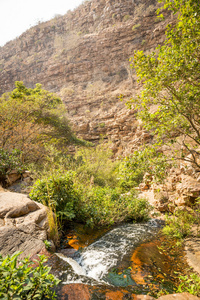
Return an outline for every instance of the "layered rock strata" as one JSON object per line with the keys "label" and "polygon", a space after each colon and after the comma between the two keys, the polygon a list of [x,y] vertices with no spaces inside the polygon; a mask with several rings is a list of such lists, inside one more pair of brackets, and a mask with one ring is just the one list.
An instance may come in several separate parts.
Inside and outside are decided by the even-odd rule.
{"label": "layered rock strata", "polygon": [[164,13],[166,17],[165,21],[159,21],[156,16],[157,0],[103,0],[99,1],[94,0],[85,2],[75,10],[59,17],[31,28],[15,40],[8,43],[0,49],[0,85],[1,93],[12,90],[16,80],[22,80],[29,87],[33,87],[37,82],[42,83],[44,88],[59,94],[66,105],[71,122],[79,136],[90,141],[98,141],[103,136],[112,141],[114,152],[125,155],[138,145],[138,137],[142,137],[140,143],[142,143],[145,134],[142,130],[138,135],[136,119],[133,112],[128,111],[124,103],[119,100],[119,95],[123,94],[128,97],[136,93],[139,87],[136,81],[135,75],[129,67],[129,59],[136,50],[152,51],[159,44],[163,43],[166,24],[173,21],[171,14],[167,12]]}

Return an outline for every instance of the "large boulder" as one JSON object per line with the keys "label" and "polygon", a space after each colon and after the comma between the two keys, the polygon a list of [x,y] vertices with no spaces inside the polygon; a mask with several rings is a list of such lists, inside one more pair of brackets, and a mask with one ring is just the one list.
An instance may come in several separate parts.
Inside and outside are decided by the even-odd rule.
{"label": "large boulder", "polygon": [[155,209],[162,213],[170,211],[173,212],[176,208],[191,207],[196,203],[196,199],[200,196],[200,177],[196,178],[182,173],[180,169],[171,168],[168,173],[167,177],[163,183],[153,183],[149,180],[152,179],[145,174],[143,182],[139,185],[140,197],[144,197],[148,199],[149,202],[153,205]]}
{"label": "large boulder", "polygon": [[17,251],[23,251],[21,257],[31,256],[39,252],[44,246],[43,241],[47,239],[48,225],[48,218],[47,211],[46,207],[29,199],[26,195],[18,193],[6,192],[1,190],[0,193],[0,253],[3,255],[12,254]]}
{"label": "large boulder", "polygon": [[[173,294],[165,295],[158,298],[158,300],[199,300],[200,298],[196,296],[194,296],[188,293],[184,292],[185,293]],[[135,298],[133,299],[140,300],[151,300],[156,299],[148,295],[139,295]]]}
{"label": "large boulder", "polygon": [[171,294],[163,296],[162,295],[159,299],[158,297],[158,300],[196,300],[200,299],[199,297],[192,295],[188,293],[184,292],[185,293],[175,294]]}

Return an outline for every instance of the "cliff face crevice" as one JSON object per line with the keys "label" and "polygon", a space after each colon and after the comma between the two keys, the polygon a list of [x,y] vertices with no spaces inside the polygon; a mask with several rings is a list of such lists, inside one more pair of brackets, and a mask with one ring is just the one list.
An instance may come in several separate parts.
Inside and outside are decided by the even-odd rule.
{"label": "cliff face crevice", "polygon": [[38,82],[42,84],[44,88],[59,94],[66,105],[71,122],[80,137],[94,141],[99,139],[102,134],[113,142],[113,148],[115,152],[126,154],[137,144],[138,136],[147,138],[147,134],[143,132],[138,133],[139,128],[133,112],[128,110],[118,97],[121,93],[129,97],[139,89],[135,76],[129,66],[129,59],[135,50],[152,51],[159,44],[163,43],[166,24],[172,21],[171,13],[165,12],[166,21],[158,21],[156,16],[157,2],[153,0],[100,0],[86,1],[75,10],[63,16],[57,17],[47,22],[39,24],[25,32],[20,37],[0,48],[0,85],[1,93],[12,90],[16,80],[22,80],[27,87],[32,87]]}

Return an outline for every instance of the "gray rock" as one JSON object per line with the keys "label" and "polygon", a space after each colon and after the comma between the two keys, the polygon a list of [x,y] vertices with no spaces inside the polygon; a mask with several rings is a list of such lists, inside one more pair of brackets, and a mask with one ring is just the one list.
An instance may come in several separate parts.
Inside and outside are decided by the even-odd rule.
{"label": "gray rock", "polygon": [[43,241],[47,239],[48,226],[48,222],[47,211],[46,207],[29,199],[26,195],[18,193],[6,192],[0,192],[0,253],[3,255],[12,254],[17,251],[23,251],[21,257],[31,256],[39,252],[44,246]]}
{"label": "gray rock", "polygon": [[157,299],[160,300],[196,300],[200,299],[199,297],[192,295],[188,293],[184,292],[184,293],[177,294],[173,294],[162,296],[159,298]]}

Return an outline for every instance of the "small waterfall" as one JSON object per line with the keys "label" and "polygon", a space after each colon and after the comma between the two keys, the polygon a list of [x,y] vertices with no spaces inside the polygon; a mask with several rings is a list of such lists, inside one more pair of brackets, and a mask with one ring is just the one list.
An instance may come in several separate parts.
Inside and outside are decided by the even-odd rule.
{"label": "small waterfall", "polygon": [[125,255],[129,254],[138,244],[143,242],[148,239],[158,231],[159,224],[154,220],[145,224],[128,224],[122,225],[114,229],[107,233],[97,241],[85,248],[78,251],[74,254],[73,258],[66,257],[58,252],[57,256],[69,264],[69,268],[63,273],[62,280],[65,284],[68,283],[86,283],[94,284],[105,283],[106,277],[111,269],[115,267],[123,259]]}
{"label": "small waterfall", "polygon": [[68,263],[72,268],[74,272],[78,275],[86,275],[86,273],[82,267],[73,259],[69,257],[64,256],[62,253],[56,253],[57,256]]}

